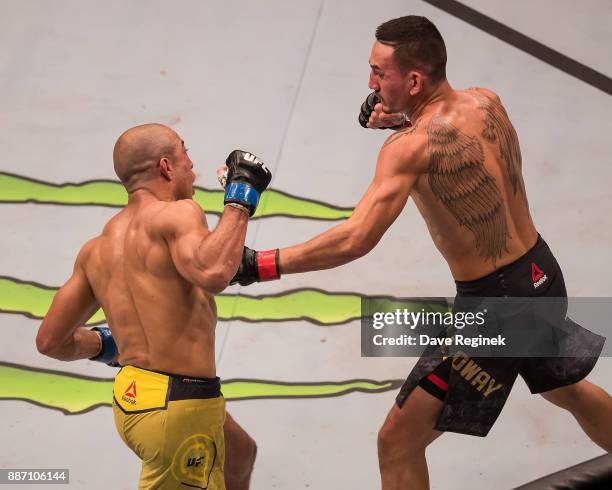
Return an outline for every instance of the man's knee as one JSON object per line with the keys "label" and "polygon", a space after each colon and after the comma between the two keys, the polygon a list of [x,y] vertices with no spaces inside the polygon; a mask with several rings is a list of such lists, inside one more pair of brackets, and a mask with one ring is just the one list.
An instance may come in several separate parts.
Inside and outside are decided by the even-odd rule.
{"label": "man's knee", "polygon": [[392,459],[399,457],[408,457],[422,453],[428,445],[440,435],[434,428],[438,415],[444,403],[417,386],[404,402],[401,408],[394,404],[378,434],[378,447],[381,460],[385,458]]}
{"label": "man's knee", "polygon": [[226,454],[225,469],[226,477],[240,481],[249,478],[253,470],[257,454],[257,447],[256,442],[248,435],[240,439],[240,443],[232,445],[231,449]]}
{"label": "man's knee", "polygon": [[400,452],[412,452],[416,449],[409,439],[405,439],[398,437],[398,434],[392,423],[386,421],[380,429],[378,433],[377,444],[379,459],[381,463],[386,460],[391,459]]}
{"label": "man's knee", "polygon": [[235,489],[244,489],[248,488],[248,482],[253,469],[257,452],[257,446],[253,438],[227,413],[224,426],[225,446],[225,473],[227,486],[228,490]]}
{"label": "man's knee", "polygon": [[246,445],[245,454],[245,461],[246,459],[245,465],[249,468],[245,468],[248,472],[249,476],[252,471],[256,459],[257,453],[257,445],[254,439],[253,440],[250,436]]}
{"label": "man's knee", "polygon": [[400,409],[395,405],[378,433],[378,449],[380,458],[391,457],[398,454],[414,454],[422,452],[426,447],[430,441],[429,435],[432,431],[431,427],[411,419],[408,406]]}

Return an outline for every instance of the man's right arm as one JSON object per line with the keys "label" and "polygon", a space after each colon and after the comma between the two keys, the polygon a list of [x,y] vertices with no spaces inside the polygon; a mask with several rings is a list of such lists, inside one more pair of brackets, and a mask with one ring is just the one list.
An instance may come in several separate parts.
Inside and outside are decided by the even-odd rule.
{"label": "man's right arm", "polygon": [[165,210],[158,216],[162,225],[162,235],[168,244],[172,259],[179,273],[190,282],[213,294],[217,294],[226,288],[236,271],[241,260],[249,215],[246,210],[227,205],[215,230],[211,232],[207,228],[202,209],[196,202],[189,200],[168,203]]}
{"label": "man's right arm", "polygon": [[168,244],[173,261],[180,274],[187,280],[209,292],[215,294],[224,290],[236,272],[241,261],[248,220],[255,212],[261,195],[270,183],[272,176],[265,164],[253,154],[242,150],[233,150],[226,160],[227,171],[224,201],[225,207],[219,223],[213,232],[209,232],[204,215],[198,204],[190,200],[169,203],[160,215],[163,230],[162,235]]}
{"label": "man's right arm", "polygon": [[305,272],[332,268],[345,264],[366,254],[376,245],[404,207],[409,196],[418,178],[424,170],[424,155],[426,148],[426,139],[423,134],[405,131],[390,136],[380,152],[374,178],[368,189],[356,207],[350,218],[309,240],[301,244],[279,250],[260,252],[247,249],[240,268],[232,283],[244,285],[267,280],[278,279],[281,274]]}

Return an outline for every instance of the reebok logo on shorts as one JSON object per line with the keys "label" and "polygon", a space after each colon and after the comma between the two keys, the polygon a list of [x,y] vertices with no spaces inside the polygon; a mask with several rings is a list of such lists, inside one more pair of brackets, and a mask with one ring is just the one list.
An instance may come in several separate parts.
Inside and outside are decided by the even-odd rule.
{"label": "reebok logo on shorts", "polygon": [[136,383],[137,382],[133,381],[132,382],[124,392],[122,396],[122,400],[126,402],[131,404],[135,404],[136,402],[137,391],[136,390]]}
{"label": "reebok logo on shorts", "polygon": [[548,278],[544,271],[539,268],[534,262],[531,263],[532,267],[532,277],[534,288],[534,289],[537,288],[545,282]]}

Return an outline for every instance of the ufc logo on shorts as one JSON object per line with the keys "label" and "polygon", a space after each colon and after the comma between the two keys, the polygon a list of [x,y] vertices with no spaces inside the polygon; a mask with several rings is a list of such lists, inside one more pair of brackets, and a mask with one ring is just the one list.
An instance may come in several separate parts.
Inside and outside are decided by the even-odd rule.
{"label": "ufc logo on shorts", "polygon": [[203,463],[204,457],[202,456],[203,457],[193,458],[188,458],[186,466],[189,467],[193,466],[197,467],[202,465]]}

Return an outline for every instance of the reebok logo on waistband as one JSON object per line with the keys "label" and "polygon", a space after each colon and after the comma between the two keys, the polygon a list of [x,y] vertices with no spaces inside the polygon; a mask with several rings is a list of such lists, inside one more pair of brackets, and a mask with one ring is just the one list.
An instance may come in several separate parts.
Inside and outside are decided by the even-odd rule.
{"label": "reebok logo on waistband", "polygon": [[539,268],[534,262],[531,263],[532,267],[532,276],[533,284],[534,288],[537,288],[545,282],[548,278],[544,271]]}
{"label": "reebok logo on waistband", "polygon": [[133,381],[132,382],[124,392],[122,396],[122,400],[126,402],[131,404],[135,404],[136,402],[137,391],[136,390],[136,383],[137,382]]}

